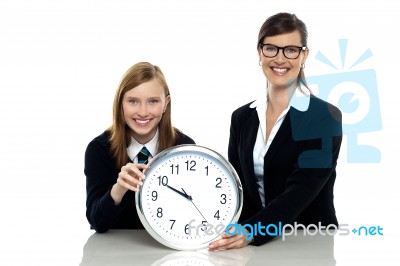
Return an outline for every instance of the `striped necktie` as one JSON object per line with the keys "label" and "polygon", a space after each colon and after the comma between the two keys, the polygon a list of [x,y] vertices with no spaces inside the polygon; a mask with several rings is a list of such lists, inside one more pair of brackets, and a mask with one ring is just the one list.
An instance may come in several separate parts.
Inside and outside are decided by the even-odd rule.
{"label": "striped necktie", "polygon": [[147,164],[149,155],[150,153],[147,148],[143,146],[143,147],[140,152],[139,152],[137,156],[138,158],[138,163],[141,164]]}

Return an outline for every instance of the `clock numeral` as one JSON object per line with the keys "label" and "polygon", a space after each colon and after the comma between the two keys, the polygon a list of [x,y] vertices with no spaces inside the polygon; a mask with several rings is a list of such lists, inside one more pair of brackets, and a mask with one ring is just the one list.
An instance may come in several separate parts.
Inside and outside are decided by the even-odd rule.
{"label": "clock numeral", "polygon": [[226,204],[227,200],[226,199],[226,194],[221,194],[221,198],[222,198],[220,202],[222,204]]}
{"label": "clock numeral", "polygon": [[175,222],[177,221],[175,220],[171,220],[171,219],[168,221],[172,222],[170,229],[172,230],[173,227]]}
{"label": "clock numeral", "polygon": [[215,217],[218,221],[220,217],[219,210],[217,210],[216,214],[215,212],[214,219]]}
{"label": "clock numeral", "polygon": [[201,227],[201,231],[205,231],[206,230],[208,225],[207,221],[202,221],[202,225],[204,226]]}
{"label": "clock numeral", "polygon": [[168,183],[168,177],[166,176],[159,176],[157,177],[159,181],[159,186],[164,185],[162,186],[166,186]]}
{"label": "clock numeral", "polygon": [[218,188],[223,188],[220,186],[222,182],[222,178],[218,177],[217,176],[216,181],[217,183],[215,187]]}
{"label": "clock numeral", "polygon": [[208,176],[209,167],[207,166],[205,167],[206,171],[206,176]]}
{"label": "clock numeral", "polygon": [[172,164],[171,166],[170,164],[171,170],[171,174],[174,174],[174,168],[175,168],[177,176],[179,173],[179,164],[176,165]]}
{"label": "clock numeral", "polygon": [[160,206],[158,209],[157,207],[157,217],[160,218],[163,216],[163,210]]}
{"label": "clock numeral", "polygon": [[189,235],[190,233],[190,231],[189,224],[186,225],[184,230],[185,234]]}
{"label": "clock numeral", "polygon": [[195,167],[196,165],[196,161],[192,160],[191,161],[187,161],[185,162],[187,170],[190,171],[196,171]]}
{"label": "clock numeral", "polygon": [[152,201],[156,201],[158,197],[158,195],[157,191],[152,191]]}

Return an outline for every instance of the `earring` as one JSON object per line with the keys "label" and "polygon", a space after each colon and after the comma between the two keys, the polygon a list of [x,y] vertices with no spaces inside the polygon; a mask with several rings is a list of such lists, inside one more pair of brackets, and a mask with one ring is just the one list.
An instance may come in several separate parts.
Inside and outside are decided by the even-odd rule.
{"label": "earring", "polygon": [[261,57],[259,60],[259,66],[263,65],[261,63]]}
{"label": "earring", "polygon": [[302,70],[303,69],[305,68],[305,64],[303,62],[301,65]]}

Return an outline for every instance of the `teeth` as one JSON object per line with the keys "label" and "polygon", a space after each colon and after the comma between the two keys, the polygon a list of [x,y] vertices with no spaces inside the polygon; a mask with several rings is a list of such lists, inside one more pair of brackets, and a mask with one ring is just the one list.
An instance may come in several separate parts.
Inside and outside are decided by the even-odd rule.
{"label": "teeth", "polygon": [[280,73],[288,72],[286,71],[289,69],[284,68],[286,69],[278,68],[273,68],[273,71]]}
{"label": "teeth", "polygon": [[149,122],[149,119],[145,120],[140,120],[136,119],[136,122],[140,124],[145,124]]}

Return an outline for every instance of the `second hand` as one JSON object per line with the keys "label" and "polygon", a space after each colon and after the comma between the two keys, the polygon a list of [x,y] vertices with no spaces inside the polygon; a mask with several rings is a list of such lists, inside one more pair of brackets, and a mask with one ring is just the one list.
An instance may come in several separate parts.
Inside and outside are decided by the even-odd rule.
{"label": "second hand", "polygon": [[207,220],[198,208],[193,201],[193,198],[187,194],[183,188],[182,189],[182,190],[187,196],[198,211],[200,213],[204,220],[205,221],[207,222]]}

